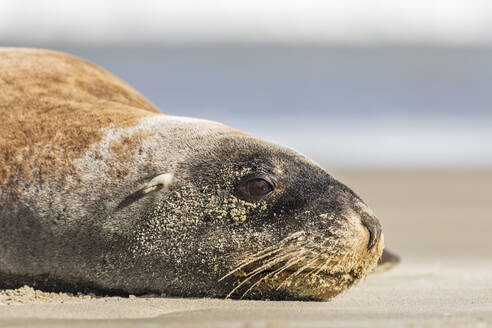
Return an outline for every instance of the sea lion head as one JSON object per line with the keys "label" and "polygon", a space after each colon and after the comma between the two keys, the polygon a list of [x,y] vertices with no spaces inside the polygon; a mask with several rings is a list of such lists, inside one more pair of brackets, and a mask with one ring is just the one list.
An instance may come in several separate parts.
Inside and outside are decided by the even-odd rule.
{"label": "sea lion head", "polygon": [[[231,132],[197,137],[183,145],[187,152],[172,174],[168,173],[164,176],[165,188],[150,192],[157,195],[153,200],[155,207],[147,218],[141,221],[134,251],[152,276],[157,290],[160,282],[168,285],[165,289],[169,295],[262,299],[327,300],[345,290],[360,280],[375,266],[383,248],[383,238],[379,221],[361,199],[351,190],[309,159],[294,151],[245,134]],[[157,270],[159,263],[163,267],[162,271]]]}
{"label": "sea lion head", "polygon": [[18,287],[26,283],[47,290],[68,290],[74,292],[89,290],[120,293],[164,293],[173,296],[311,300],[326,300],[338,294],[361,279],[376,263],[382,251],[383,241],[379,222],[359,197],[309,159],[291,150],[209,121],[164,115],[141,95],[109,72],[72,56],[44,50],[7,48],[0,51],[0,191],[0,287]]}

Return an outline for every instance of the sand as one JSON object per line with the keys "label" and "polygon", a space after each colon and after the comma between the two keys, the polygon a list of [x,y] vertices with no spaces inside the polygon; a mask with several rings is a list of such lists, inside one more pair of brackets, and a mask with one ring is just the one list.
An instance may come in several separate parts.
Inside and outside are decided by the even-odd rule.
{"label": "sand", "polygon": [[402,256],[403,262],[392,271],[370,275],[355,288],[329,302],[322,303],[308,302],[232,301],[209,299],[131,298],[109,297],[99,298],[89,295],[76,295],[45,293],[26,287],[16,290],[0,291],[0,327],[22,327],[26,326],[45,327],[61,326],[82,327],[132,327],[136,325],[147,327],[386,327],[489,327],[492,323],[492,171],[433,171],[334,171],[335,175],[352,187],[366,200],[383,222],[386,245]]}

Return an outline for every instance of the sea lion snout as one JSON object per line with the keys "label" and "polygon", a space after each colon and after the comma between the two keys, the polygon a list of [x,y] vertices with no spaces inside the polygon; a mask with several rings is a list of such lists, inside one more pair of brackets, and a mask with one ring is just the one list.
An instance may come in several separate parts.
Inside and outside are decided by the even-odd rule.
{"label": "sea lion snout", "polygon": [[379,220],[369,207],[363,202],[361,198],[345,185],[337,181],[336,184],[337,188],[336,189],[341,195],[343,206],[348,207],[352,215],[356,217],[356,221],[360,221],[360,223],[364,229],[368,234],[366,249],[370,252],[380,240],[382,235],[382,226]]}
{"label": "sea lion snout", "polygon": [[359,236],[358,240],[365,244],[366,249],[370,252],[381,239],[382,231],[382,226],[379,220],[368,206],[363,202],[361,198],[357,195],[348,187],[323,171],[317,177],[318,180],[324,181],[324,185],[320,190],[320,201],[313,202],[312,206],[314,210],[321,208],[326,212],[317,216],[323,221],[340,220],[340,224],[344,227],[340,229],[349,229],[355,234]]}

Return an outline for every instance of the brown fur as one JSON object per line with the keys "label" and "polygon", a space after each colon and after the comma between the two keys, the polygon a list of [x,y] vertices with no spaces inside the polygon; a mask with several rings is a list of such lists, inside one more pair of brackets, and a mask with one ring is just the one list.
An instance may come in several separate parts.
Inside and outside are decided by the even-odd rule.
{"label": "brown fur", "polygon": [[[82,155],[92,144],[100,140],[102,136],[101,129],[110,126],[121,127],[132,126],[142,117],[159,114],[159,110],[129,86],[108,72],[79,58],[58,52],[34,49],[1,48],[0,56],[0,182],[10,194],[15,195],[20,182],[27,184],[31,181],[41,181],[51,175],[65,173],[75,174],[76,170],[72,164],[72,159]],[[124,141],[122,145],[113,145],[114,150],[125,156],[130,151]],[[119,175],[125,175],[125,168],[115,168]]]}

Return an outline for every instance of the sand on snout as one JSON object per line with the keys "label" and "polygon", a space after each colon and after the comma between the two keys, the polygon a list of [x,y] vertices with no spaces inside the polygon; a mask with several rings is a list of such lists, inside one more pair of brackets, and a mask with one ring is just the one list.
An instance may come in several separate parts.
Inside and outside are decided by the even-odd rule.
{"label": "sand on snout", "polygon": [[492,229],[492,194],[489,189],[492,184],[492,171],[359,171],[333,172],[335,176],[358,192],[383,222],[386,244],[403,258],[402,263],[392,271],[370,275],[356,287],[328,302],[231,301],[214,299],[187,299],[148,297],[97,297],[90,295],[40,292],[29,287],[0,291],[0,327],[32,326],[37,327],[69,326],[74,327],[132,327],[139,325],[150,327],[397,327],[492,327],[492,240],[489,236]]}

